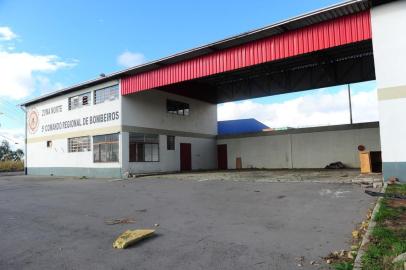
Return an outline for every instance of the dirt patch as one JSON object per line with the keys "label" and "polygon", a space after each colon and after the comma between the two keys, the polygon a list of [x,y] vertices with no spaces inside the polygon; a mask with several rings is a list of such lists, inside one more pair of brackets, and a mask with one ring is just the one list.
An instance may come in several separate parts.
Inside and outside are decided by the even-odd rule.
{"label": "dirt patch", "polygon": [[388,199],[388,205],[394,208],[406,208],[406,200],[402,200]]}
{"label": "dirt patch", "polygon": [[392,219],[384,220],[383,225],[395,231],[400,230],[404,228],[406,228],[406,200],[398,200],[388,199],[386,203],[389,207],[399,210],[399,214],[396,218]]}

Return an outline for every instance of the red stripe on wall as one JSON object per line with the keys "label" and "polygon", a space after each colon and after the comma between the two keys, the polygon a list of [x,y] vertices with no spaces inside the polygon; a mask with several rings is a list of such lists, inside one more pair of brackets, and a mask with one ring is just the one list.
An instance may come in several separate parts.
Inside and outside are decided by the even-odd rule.
{"label": "red stripe on wall", "polygon": [[231,48],[226,49],[170,65],[150,71],[122,78],[121,91],[122,95],[125,95],[141,91],[171,84],[203,77],[276,60],[352,43],[372,38],[370,11],[362,12],[324,22],[263,39],[251,42]]}

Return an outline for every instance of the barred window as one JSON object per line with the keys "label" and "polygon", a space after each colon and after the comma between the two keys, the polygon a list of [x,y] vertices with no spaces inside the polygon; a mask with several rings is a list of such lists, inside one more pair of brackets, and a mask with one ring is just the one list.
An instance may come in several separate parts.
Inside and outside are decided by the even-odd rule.
{"label": "barred window", "polygon": [[119,160],[119,133],[114,133],[116,134],[112,134],[93,136],[93,150],[94,162],[118,162]]}
{"label": "barred window", "polygon": [[190,109],[189,104],[177,101],[171,100],[167,100],[167,112],[171,114],[174,114],[188,116],[190,112]]}
{"label": "barred window", "polygon": [[175,136],[169,135],[167,135],[167,150],[175,150]]}
{"label": "barred window", "polygon": [[159,135],[149,134],[134,133],[130,133],[130,162],[159,162]]}
{"label": "barred window", "polygon": [[71,97],[68,100],[68,106],[69,110],[71,110],[83,107],[84,106],[86,106],[90,104],[90,92],[88,92],[83,94]]}
{"label": "barred window", "polygon": [[80,137],[68,138],[68,152],[86,152],[91,150],[90,145],[90,137],[88,136],[84,136]]}
{"label": "barred window", "polygon": [[94,91],[94,104],[98,104],[102,103],[106,101],[111,101],[119,98],[119,87],[118,85],[114,85],[109,87],[108,87]]}

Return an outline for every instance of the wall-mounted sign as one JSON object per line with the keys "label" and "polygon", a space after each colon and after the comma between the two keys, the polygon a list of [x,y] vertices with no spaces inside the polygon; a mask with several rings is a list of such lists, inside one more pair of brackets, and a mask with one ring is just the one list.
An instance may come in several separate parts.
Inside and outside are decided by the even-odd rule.
{"label": "wall-mounted sign", "polygon": [[39,117],[38,113],[36,109],[31,109],[28,114],[27,123],[29,132],[32,134],[34,134],[37,132],[39,124]]}
{"label": "wall-mounted sign", "polygon": [[49,107],[49,108],[42,109],[42,116],[45,116],[58,113],[62,112],[62,105],[58,105],[58,106]]}
{"label": "wall-mounted sign", "polygon": [[56,131],[60,130],[73,128],[78,127],[91,125],[101,123],[119,120],[120,114],[119,116],[119,111],[113,111],[115,112],[111,112],[94,115],[63,121],[47,124],[41,126],[41,130],[43,133],[47,132]]}

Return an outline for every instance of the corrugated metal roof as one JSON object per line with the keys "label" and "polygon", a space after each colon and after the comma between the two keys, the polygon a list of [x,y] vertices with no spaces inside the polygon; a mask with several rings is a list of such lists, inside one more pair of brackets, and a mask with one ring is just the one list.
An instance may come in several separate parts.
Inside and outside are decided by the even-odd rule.
{"label": "corrugated metal roof", "polygon": [[189,50],[154,61],[137,66],[107,75],[106,76],[83,82],[61,90],[44,95],[34,99],[29,100],[21,104],[23,106],[29,105],[52,97],[64,94],[87,87],[115,79],[118,79],[124,76],[136,74],[158,68],[170,64],[175,63],[211,53],[215,51],[239,45],[251,41],[260,39],[307,26],[317,23],[366,10],[375,5],[395,0],[351,0],[346,2],[338,4],[286,20],[261,28],[215,42]]}
{"label": "corrugated metal roof", "polygon": [[250,67],[261,64],[306,54],[331,48],[372,39],[372,35],[370,21],[370,10],[364,11],[299,28],[286,32],[257,40],[247,42],[240,45],[224,49],[191,59],[171,64],[141,73],[123,77],[121,80],[121,94],[126,95],[141,91],[156,88],[222,73]]}
{"label": "corrugated metal roof", "polygon": [[248,133],[260,132],[264,130],[270,128],[264,124],[253,118],[249,118],[251,119],[240,119],[234,120],[218,121],[217,125],[218,129],[218,135],[234,135]]}

